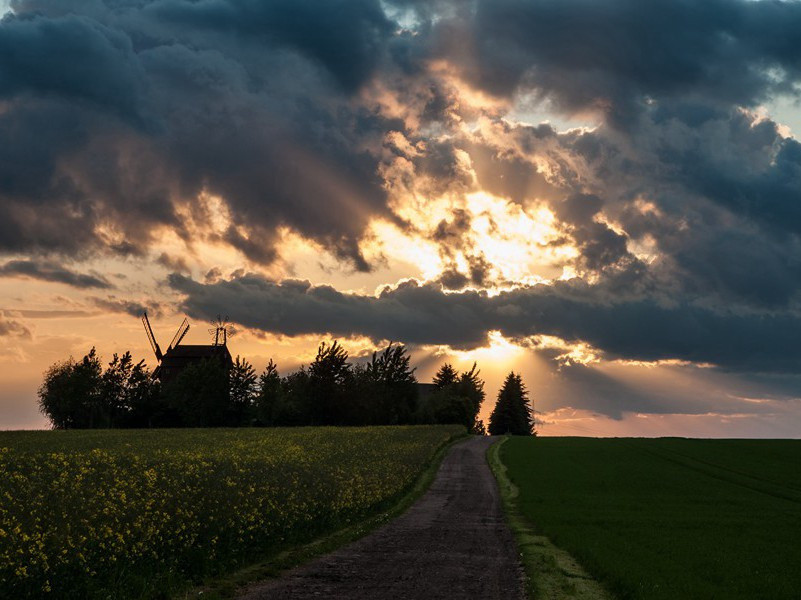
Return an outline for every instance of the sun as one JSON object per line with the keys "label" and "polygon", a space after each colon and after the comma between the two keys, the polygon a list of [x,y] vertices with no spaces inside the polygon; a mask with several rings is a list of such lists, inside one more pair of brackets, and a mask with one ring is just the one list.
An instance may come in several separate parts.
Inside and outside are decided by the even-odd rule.
{"label": "sun", "polygon": [[524,348],[515,344],[504,337],[500,331],[496,330],[488,331],[488,345],[467,351],[463,351],[455,350],[451,352],[457,360],[468,362],[472,361],[479,362],[502,363],[511,361],[524,352]]}

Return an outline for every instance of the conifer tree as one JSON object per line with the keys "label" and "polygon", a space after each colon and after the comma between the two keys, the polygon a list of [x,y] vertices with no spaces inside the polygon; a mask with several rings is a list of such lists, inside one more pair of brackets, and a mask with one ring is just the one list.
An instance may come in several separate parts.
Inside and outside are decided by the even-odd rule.
{"label": "conifer tree", "polygon": [[506,434],[519,435],[533,435],[533,427],[532,410],[528,401],[527,392],[520,375],[510,371],[499,393],[496,405],[491,414],[488,429],[490,435],[502,435]]}
{"label": "conifer tree", "polygon": [[445,363],[440,368],[435,375],[433,379],[433,385],[437,390],[441,390],[456,383],[458,379],[459,375],[450,363]]}

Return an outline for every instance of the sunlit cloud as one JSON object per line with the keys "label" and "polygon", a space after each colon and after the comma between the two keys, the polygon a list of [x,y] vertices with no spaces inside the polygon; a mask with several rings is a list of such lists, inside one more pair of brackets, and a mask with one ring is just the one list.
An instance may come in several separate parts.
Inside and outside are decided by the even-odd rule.
{"label": "sunlit cloud", "polygon": [[[95,345],[106,355],[129,348],[146,356],[148,349],[134,313],[147,306],[167,330],[187,312],[197,323],[192,340],[210,315],[226,311],[243,328],[234,352],[294,368],[311,360],[319,340],[339,337],[360,360],[389,340],[409,343],[422,381],[448,359],[463,369],[478,361],[491,399],[508,370],[521,370],[544,414],[543,431],[596,433],[723,432],[784,432],[762,409],[793,419],[789,408],[801,393],[796,331],[801,307],[801,155],[797,104],[801,79],[795,49],[801,5],[730,1],[731,18],[704,3],[673,6],[667,19],[657,10],[634,11],[622,20],[621,5],[529,2],[322,4],[299,14],[303,22],[276,32],[270,2],[258,3],[222,25],[211,3],[177,3],[169,24],[153,10],[117,10],[107,1],[72,7],[70,16],[53,3],[0,2],[0,48],[13,48],[3,66],[4,95],[0,103],[0,297],[7,357],[0,371],[33,404],[40,374],[50,362]],[[325,43],[333,9],[351,27],[333,52]],[[592,18],[575,20],[579,8]],[[47,44],[61,39],[57,54]]]}

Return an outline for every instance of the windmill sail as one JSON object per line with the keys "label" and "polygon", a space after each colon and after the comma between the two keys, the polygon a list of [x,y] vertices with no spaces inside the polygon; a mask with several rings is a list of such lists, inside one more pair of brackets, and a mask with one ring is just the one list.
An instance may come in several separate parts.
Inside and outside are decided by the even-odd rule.
{"label": "windmill sail", "polygon": [[187,318],[184,318],[183,322],[182,322],[172,340],[168,349],[172,349],[178,346],[187,333],[190,327],[190,325]]}
{"label": "windmill sail", "polygon": [[161,362],[163,355],[159,346],[156,340],[151,326],[147,314],[145,310],[142,315],[142,321],[152,349],[153,350],[158,362]]}

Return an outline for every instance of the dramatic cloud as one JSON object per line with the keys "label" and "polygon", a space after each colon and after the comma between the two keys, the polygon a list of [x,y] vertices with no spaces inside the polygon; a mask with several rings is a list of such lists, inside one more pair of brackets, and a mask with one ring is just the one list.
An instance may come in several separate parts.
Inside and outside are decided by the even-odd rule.
{"label": "dramatic cloud", "polygon": [[175,273],[169,278],[173,288],[187,295],[183,307],[191,317],[207,320],[221,312],[235,316],[235,320],[248,327],[281,334],[294,335],[326,332],[341,336],[359,334],[382,340],[431,345],[446,344],[456,348],[474,348],[487,344],[487,331],[498,330],[507,338],[520,339],[543,334],[558,337],[569,342],[584,341],[613,358],[648,361],[675,359],[755,371],[793,371],[801,368],[801,347],[796,343],[801,317],[794,313],[755,314],[682,303],[662,303],[649,299],[615,300],[609,288],[572,281],[521,288],[491,296],[483,292],[445,293],[437,284],[420,285],[413,280],[383,291],[377,297],[343,293],[328,286],[312,286],[308,281],[291,280],[276,283],[255,274],[205,285]]}
{"label": "dramatic cloud", "polygon": [[103,276],[77,273],[59,264],[50,262],[41,262],[30,260],[12,260],[0,266],[0,277],[24,277],[46,281],[62,283],[77,288],[99,288],[108,289],[114,286]]}
{"label": "dramatic cloud", "polygon": [[[542,335],[593,348],[602,363],[681,361],[693,369],[763,378],[758,394],[799,395],[801,312],[801,144],[771,107],[801,95],[801,2],[736,0],[537,0],[371,0],[312,2],[289,0],[16,0],[0,22],[0,257],[0,275],[69,284],[78,304],[117,314],[137,314],[146,307],[167,314],[176,296],[190,316],[205,319],[224,312],[253,330],[289,335],[332,334],[464,349],[485,346],[493,331],[536,351],[577,391],[576,405],[618,416],[641,404],[656,413],[677,407],[594,366],[569,364],[536,342]],[[128,276],[113,285],[96,270],[110,263]],[[716,415],[722,399],[703,387],[714,402],[696,406]],[[113,288],[115,296],[85,297],[83,289]]]}
{"label": "dramatic cloud", "polygon": [[570,1],[484,0],[474,3],[451,3],[458,18],[432,21],[440,54],[455,62],[473,84],[495,94],[506,96],[526,91],[551,100],[568,111],[595,109],[608,113],[618,125],[626,127],[648,100],[689,96],[726,104],[751,105],[765,99],[769,93],[789,90],[801,80],[800,43],[795,33],[801,26],[801,6],[794,2],[715,0],[700,3],[689,0],[661,0],[645,3],[636,0]]}

